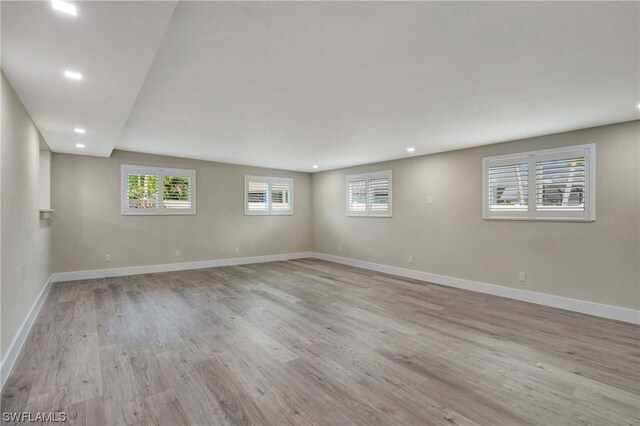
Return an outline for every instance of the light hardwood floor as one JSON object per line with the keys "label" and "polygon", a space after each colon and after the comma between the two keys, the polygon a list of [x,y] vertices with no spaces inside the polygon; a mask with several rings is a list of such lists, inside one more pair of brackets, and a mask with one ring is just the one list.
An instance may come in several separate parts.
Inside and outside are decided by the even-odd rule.
{"label": "light hardwood floor", "polygon": [[387,275],[317,260],[301,260],[62,283],[53,286],[2,394],[2,411],[66,412],[72,424],[272,424],[331,425],[354,424],[510,424],[638,424],[640,417],[640,327],[633,325]]}

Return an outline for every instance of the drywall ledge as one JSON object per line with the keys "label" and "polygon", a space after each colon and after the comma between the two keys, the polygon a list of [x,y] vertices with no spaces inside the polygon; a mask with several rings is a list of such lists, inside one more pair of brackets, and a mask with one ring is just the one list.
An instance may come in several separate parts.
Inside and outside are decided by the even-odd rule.
{"label": "drywall ledge", "polygon": [[452,287],[483,293],[571,311],[637,324],[640,324],[640,310],[636,310],[586,301],[502,286],[408,269],[348,258],[317,252],[313,252],[313,257],[319,259],[389,274]]}
{"label": "drywall ledge", "polygon": [[23,322],[14,337],[0,366],[0,389],[3,388],[6,381],[9,376],[14,365],[27,338],[35,320],[50,290],[53,283],[52,276],[50,276],[47,281],[44,287],[35,301]]}
{"label": "drywall ledge", "polygon": [[60,282],[80,280],[153,273],[210,268],[217,267],[269,262],[306,258],[312,257],[312,252],[297,252],[291,253],[233,258],[164,264],[137,266],[66,272],[52,273],[53,282]]}

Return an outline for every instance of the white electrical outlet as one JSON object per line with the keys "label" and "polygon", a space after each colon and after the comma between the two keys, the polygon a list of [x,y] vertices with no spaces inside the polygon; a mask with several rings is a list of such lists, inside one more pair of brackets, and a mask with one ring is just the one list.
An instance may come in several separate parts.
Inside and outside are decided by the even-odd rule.
{"label": "white electrical outlet", "polygon": [[111,257],[110,254],[106,254],[104,257],[105,262],[109,262],[111,261]]}
{"label": "white electrical outlet", "polygon": [[433,200],[432,196],[428,196],[427,199],[427,204],[431,205],[433,202]]}
{"label": "white electrical outlet", "polygon": [[411,255],[409,256],[408,257],[408,262],[409,264],[413,264],[413,256]]}
{"label": "white electrical outlet", "polygon": [[235,247],[235,253],[239,253],[240,250],[239,247]]}
{"label": "white electrical outlet", "polygon": [[342,251],[342,245],[338,245],[338,251]]}
{"label": "white electrical outlet", "polygon": [[175,253],[176,257],[180,257],[181,256],[181,252],[180,249],[176,249]]}
{"label": "white electrical outlet", "polygon": [[525,282],[526,280],[526,273],[524,272],[519,272],[519,281],[521,282]]}

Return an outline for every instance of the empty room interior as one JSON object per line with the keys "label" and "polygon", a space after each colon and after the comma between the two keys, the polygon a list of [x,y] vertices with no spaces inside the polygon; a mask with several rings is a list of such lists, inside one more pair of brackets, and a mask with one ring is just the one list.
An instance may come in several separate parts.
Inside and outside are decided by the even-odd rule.
{"label": "empty room interior", "polygon": [[77,1],[1,1],[0,300],[1,411],[3,424],[149,425],[640,425],[640,1],[500,2]]}

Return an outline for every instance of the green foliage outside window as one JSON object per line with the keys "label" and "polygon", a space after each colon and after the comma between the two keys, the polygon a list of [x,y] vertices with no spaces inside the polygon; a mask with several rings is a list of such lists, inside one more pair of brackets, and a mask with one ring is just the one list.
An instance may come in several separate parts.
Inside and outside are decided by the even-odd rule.
{"label": "green foliage outside window", "polygon": [[174,177],[164,176],[164,200],[187,201],[190,199],[189,192],[190,182],[190,178],[182,177]]}
{"label": "green foliage outside window", "polygon": [[138,208],[142,209],[157,208],[158,183],[158,177],[151,175],[131,174],[127,176],[127,188],[128,204],[129,208]]}
{"label": "green foliage outside window", "polygon": [[[129,174],[127,177],[127,195],[129,208],[148,209],[157,208],[158,204],[158,176],[137,174]],[[191,179],[184,177],[175,177],[165,176],[163,179],[163,201],[190,202],[190,191]]]}

